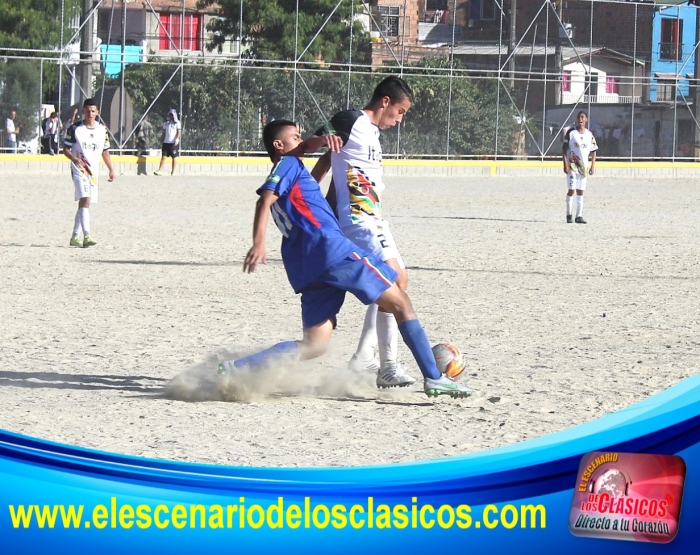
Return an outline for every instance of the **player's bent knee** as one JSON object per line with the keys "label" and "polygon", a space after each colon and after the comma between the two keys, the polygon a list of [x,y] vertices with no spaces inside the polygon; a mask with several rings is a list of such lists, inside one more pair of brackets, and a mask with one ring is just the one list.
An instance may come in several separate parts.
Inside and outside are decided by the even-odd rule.
{"label": "player's bent knee", "polygon": [[376,302],[383,311],[392,313],[395,317],[398,323],[411,319],[415,319],[416,317],[412,304],[408,295],[394,283],[389,289],[382,294]]}
{"label": "player's bent knee", "polygon": [[407,275],[404,274],[403,276],[400,275],[397,279],[395,283],[402,291],[406,291],[408,287],[408,279]]}

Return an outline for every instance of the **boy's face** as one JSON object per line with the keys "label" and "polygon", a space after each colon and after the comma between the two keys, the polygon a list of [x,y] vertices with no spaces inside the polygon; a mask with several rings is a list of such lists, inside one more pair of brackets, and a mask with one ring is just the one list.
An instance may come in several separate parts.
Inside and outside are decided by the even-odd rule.
{"label": "boy's face", "polygon": [[400,123],[405,115],[412,105],[411,101],[407,98],[392,104],[388,96],[383,98],[384,109],[381,115],[377,126],[382,130],[391,128]]}
{"label": "boy's face", "polygon": [[273,140],[273,145],[280,155],[286,154],[297,148],[303,141],[297,127],[293,126],[286,126],[281,131],[277,139]]}
{"label": "boy's face", "polygon": [[99,113],[97,106],[92,105],[84,107],[82,112],[83,116],[83,120],[86,124],[90,125],[95,122],[96,118]]}
{"label": "boy's face", "polygon": [[577,120],[579,128],[582,128],[587,126],[588,120],[587,115],[583,113],[580,113],[577,118]]}

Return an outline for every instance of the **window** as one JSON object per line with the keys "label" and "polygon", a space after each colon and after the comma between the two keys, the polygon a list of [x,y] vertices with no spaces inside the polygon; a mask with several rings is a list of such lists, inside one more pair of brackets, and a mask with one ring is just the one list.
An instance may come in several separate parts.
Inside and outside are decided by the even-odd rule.
{"label": "window", "polygon": [[605,86],[606,86],[605,92],[609,94],[619,94],[619,78],[615,77],[606,76],[606,82]]}
{"label": "window", "polygon": [[197,14],[184,14],[184,20],[182,14],[168,13],[160,13],[159,16],[161,25],[159,27],[159,46],[160,50],[173,50],[177,49],[198,51],[202,50],[202,16]]}
{"label": "window", "polygon": [[674,101],[676,97],[676,80],[658,79],[657,84],[657,101]]}
{"label": "window", "polygon": [[[110,14],[103,10],[98,11],[98,36],[106,36],[109,34],[112,21]],[[116,22],[120,25],[121,20]]]}
{"label": "window", "polygon": [[681,60],[683,55],[682,50],[682,45],[681,41],[683,32],[683,20],[667,18],[661,18],[661,25],[660,59],[669,60]]}
{"label": "window", "polygon": [[426,0],[425,7],[426,11],[445,10],[449,10],[448,4],[448,0]]}
{"label": "window", "polygon": [[399,31],[400,7],[396,6],[378,6],[378,15],[377,22],[379,23],[382,34],[386,37],[399,37]]}
{"label": "window", "polygon": [[570,71],[565,71],[563,72],[562,81],[562,89],[561,87],[562,92],[571,92],[571,76],[572,72]]}
{"label": "window", "polygon": [[471,0],[470,5],[470,20],[494,20],[496,16],[496,7],[495,0]]}

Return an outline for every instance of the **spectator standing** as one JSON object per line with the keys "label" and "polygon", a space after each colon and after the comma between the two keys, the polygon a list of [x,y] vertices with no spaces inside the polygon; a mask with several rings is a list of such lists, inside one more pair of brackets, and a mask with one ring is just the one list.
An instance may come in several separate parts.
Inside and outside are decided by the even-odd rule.
{"label": "spectator standing", "polygon": [[42,141],[42,153],[46,154],[55,155],[58,151],[58,140],[59,126],[60,124],[57,112],[52,112],[51,115],[42,122],[42,129],[43,133],[41,143]]}
{"label": "spectator standing", "polygon": [[73,107],[71,116],[63,123],[61,131],[62,137],[66,137],[65,136],[68,130],[79,118],[79,111],[78,107]]}
{"label": "spectator standing", "polygon": [[16,117],[16,112],[13,108],[9,114],[5,121],[5,131],[6,141],[9,153],[13,154],[17,154],[17,135],[20,131],[20,127],[15,125],[14,121]]}
{"label": "spectator standing", "polygon": [[136,132],[136,142],[137,156],[141,157],[146,155],[150,145],[153,133],[153,127],[149,120],[148,114],[146,114],[141,122],[138,126]]}

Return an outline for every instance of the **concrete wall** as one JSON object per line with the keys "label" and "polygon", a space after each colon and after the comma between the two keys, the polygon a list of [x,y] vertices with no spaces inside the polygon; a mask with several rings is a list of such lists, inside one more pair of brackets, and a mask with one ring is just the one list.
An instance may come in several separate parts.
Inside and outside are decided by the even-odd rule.
{"label": "concrete wall", "polygon": [[[490,160],[458,161],[418,160],[384,160],[386,176],[467,177],[473,175],[511,176],[560,176],[564,179],[561,161],[494,161]],[[203,157],[184,157],[178,159],[177,175],[209,176],[236,175],[267,176],[272,166],[267,158]],[[700,162],[597,162],[595,174],[599,177],[624,177],[700,179]],[[46,176],[69,176],[70,169],[68,160],[61,156],[0,154],[0,175],[15,174],[26,174]],[[112,156],[117,175],[152,175],[158,166],[160,157],[143,158],[141,162],[134,156]],[[307,157],[306,165],[312,168],[316,160]],[[106,176],[106,169],[103,164],[101,171],[102,176]],[[169,159],[166,165],[166,173],[171,168]]]}

